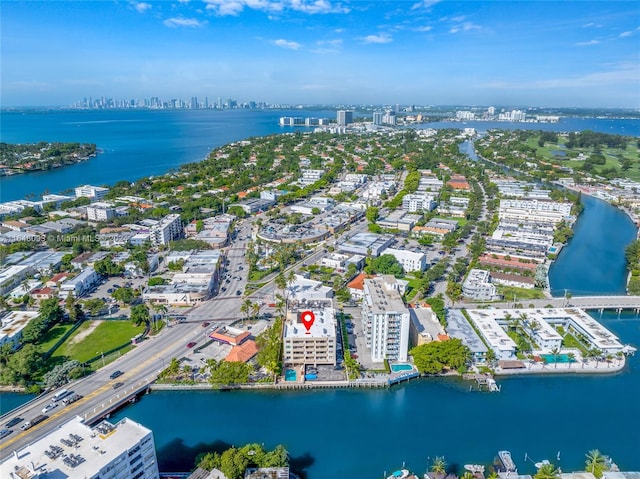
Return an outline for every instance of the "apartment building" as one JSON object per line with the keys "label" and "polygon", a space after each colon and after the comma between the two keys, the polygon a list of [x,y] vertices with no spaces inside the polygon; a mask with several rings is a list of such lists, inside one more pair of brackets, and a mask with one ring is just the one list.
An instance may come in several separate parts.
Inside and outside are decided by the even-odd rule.
{"label": "apartment building", "polygon": [[165,245],[172,241],[181,237],[183,232],[181,219],[179,214],[169,214],[152,227],[150,233],[150,240],[154,246]]}
{"label": "apartment building", "polygon": [[109,188],[95,186],[89,185],[86,185],[75,188],[75,196],[79,198],[82,197],[87,197],[92,200],[97,201],[103,198],[108,194]]}
{"label": "apartment building", "polygon": [[367,346],[370,350],[372,362],[382,362],[386,359],[393,361],[407,361],[410,321],[410,314],[402,299],[396,278],[390,275],[364,279],[364,299],[362,303],[362,317]]}
{"label": "apartment building", "polygon": [[[332,301],[314,301],[309,304],[309,308],[303,308],[289,313],[284,326],[283,344],[284,350],[284,363],[291,366],[320,365],[336,365],[336,325],[335,312],[332,306]],[[310,311],[316,318],[308,329],[302,322],[303,316]]]}
{"label": "apartment building", "polygon": [[381,254],[390,254],[396,258],[403,268],[405,272],[424,271],[427,266],[426,255],[423,253],[414,252],[405,250],[390,248],[386,248]]}
{"label": "apartment building", "polygon": [[403,197],[402,208],[408,211],[413,213],[418,212],[427,212],[431,211],[435,208],[436,204],[432,195],[424,194],[408,194]]}
{"label": "apartment building", "polygon": [[46,477],[101,479],[151,479],[160,478],[152,431],[138,423],[126,418],[114,424],[105,420],[92,428],[85,424],[79,415],[9,456],[0,465],[0,477],[8,479],[40,479]]}
{"label": "apartment building", "polygon": [[463,283],[462,290],[463,295],[469,299],[482,301],[483,300],[491,300],[497,298],[497,291],[495,285],[491,281],[490,271],[476,269],[472,269]]}

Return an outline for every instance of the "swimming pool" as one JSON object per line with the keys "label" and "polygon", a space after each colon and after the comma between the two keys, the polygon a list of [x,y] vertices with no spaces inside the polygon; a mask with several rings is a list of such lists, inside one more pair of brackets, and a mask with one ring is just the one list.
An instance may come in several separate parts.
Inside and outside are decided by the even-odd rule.
{"label": "swimming pool", "polygon": [[413,366],[409,364],[392,364],[391,367],[392,372],[397,372],[408,371],[413,370]]}
{"label": "swimming pool", "polygon": [[548,248],[549,253],[556,253],[558,249],[556,246],[552,246]]}
{"label": "swimming pool", "polygon": [[285,372],[285,380],[288,381],[296,381],[297,377],[297,375],[296,370],[292,369],[287,369]]}
{"label": "swimming pool", "polygon": [[576,362],[576,359],[570,357],[566,354],[559,354],[554,356],[553,354],[543,354],[539,356],[544,360],[545,363],[569,363]]}

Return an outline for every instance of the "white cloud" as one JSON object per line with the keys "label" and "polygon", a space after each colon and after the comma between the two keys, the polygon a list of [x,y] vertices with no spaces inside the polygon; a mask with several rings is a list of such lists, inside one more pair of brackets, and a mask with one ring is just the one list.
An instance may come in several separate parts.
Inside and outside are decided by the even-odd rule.
{"label": "white cloud", "polygon": [[625,31],[620,34],[619,37],[623,38],[626,37],[633,35],[633,31]]}
{"label": "white cloud", "polygon": [[413,30],[420,32],[428,32],[432,30],[434,28],[431,26],[424,26],[420,27],[417,27]]}
{"label": "white cloud", "polygon": [[450,29],[449,32],[450,33],[454,34],[460,32],[465,32],[475,30],[479,30],[483,28],[470,22],[465,22],[463,23],[455,26]]}
{"label": "white cloud", "polygon": [[365,37],[362,38],[362,41],[367,44],[383,44],[392,42],[392,38],[389,34],[383,33],[382,34],[376,35],[369,35]]}
{"label": "white cloud", "polygon": [[590,41],[579,42],[574,45],[576,46],[587,46],[596,45],[600,43],[598,40],[588,40]]}
{"label": "white cloud", "polygon": [[339,4],[333,4],[328,0],[227,0],[204,0],[207,5],[206,8],[213,11],[217,14],[222,16],[227,15],[237,15],[242,12],[245,8],[262,11],[270,13],[281,12],[286,9],[311,14],[342,13],[348,13],[350,9]]}
{"label": "white cloud", "polygon": [[179,27],[200,27],[206,24],[206,22],[201,22],[200,20],[193,18],[174,17],[167,19],[163,22],[165,26],[174,28]]}
{"label": "white cloud", "polygon": [[293,50],[297,50],[301,48],[302,45],[300,43],[293,41],[288,41],[283,39],[280,39],[273,41],[273,44],[280,47]]}
{"label": "white cloud", "polygon": [[310,2],[303,0],[290,0],[290,8],[294,10],[312,14],[341,13],[347,13],[351,10],[347,7],[343,7],[340,5],[332,5],[328,0],[317,0]]}
{"label": "white cloud", "polygon": [[334,39],[332,40],[320,40],[316,42],[317,45],[324,46],[330,46],[335,47],[340,46],[344,43],[342,39]]}
{"label": "white cloud", "polygon": [[152,5],[148,3],[144,2],[132,2],[131,4],[135,10],[139,12],[140,13],[144,13],[148,10],[152,8]]}
{"label": "white cloud", "polygon": [[603,25],[592,22],[590,22],[583,25],[583,28],[601,28]]}
{"label": "white cloud", "polygon": [[419,2],[412,5],[411,9],[413,10],[421,8],[425,8],[428,9],[434,5],[440,2],[442,0],[423,0]]}

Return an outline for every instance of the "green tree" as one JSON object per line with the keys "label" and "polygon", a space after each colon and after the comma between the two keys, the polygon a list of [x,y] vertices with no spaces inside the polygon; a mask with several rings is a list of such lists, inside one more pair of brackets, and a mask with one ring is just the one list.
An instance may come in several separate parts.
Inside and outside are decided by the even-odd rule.
{"label": "green tree", "polygon": [[443,477],[446,473],[447,464],[443,456],[436,456],[433,460],[430,469],[430,471],[436,475],[436,477]]}
{"label": "green tree", "polygon": [[128,287],[122,287],[115,290],[111,295],[113,298],[123,304],[129,304],[134,301],[135,295],[132,289]]}
{"label": "green tree", "polygon": [[546,463],[541,466],[533,477],[536,479],[559,479],[559,472],[556,468],[554,464]]}
{"label": "green tree", "polygon": [[130,317],[136,326],[138,326],[143,323],[148,324],[150,320],[149,308],[144,304],[140,304],[132,307]]}
{"label": "green tree", "polygon": [[390,254],[384,254],[372,260],[366,269],[368,273],[391,274],[398,278],[403,276],[404,272],[402,266],[394,256]]}
{"label": "green tree", "polygon": [[435,341],[418,346],[409,351],[418,370],[424,374],[438,374],[448,370],[453,370],[461,368],[470,360],[471,354],[469,348],[463,344],[460,339],[455,338],[445,341]]}
{"label": "green tree", "polygon": [[598,449],[594,449],[589,451],[586,455],[586,459],[585,466],[587,472],[591,472],[597,479],[600,479],[605,471],[608,470],[605,457]]}
{"label": "green tree", "polygon": [[223,452],[220,458],[220,471],[229,479],[241,479],[243,476],[246,469],[249,464],[249,460],[236,448],[232,448]]}

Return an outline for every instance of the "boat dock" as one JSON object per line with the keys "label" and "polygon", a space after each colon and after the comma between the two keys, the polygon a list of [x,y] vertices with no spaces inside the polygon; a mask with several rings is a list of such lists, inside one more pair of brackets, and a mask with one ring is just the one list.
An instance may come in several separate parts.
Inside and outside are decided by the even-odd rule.
{"label": "boat dock", "polygon": [[482,374],[468,373],[463,375],[463,379],[466,380],[475,381],[477,385],[479,390],[485,389],[491,392],[498,392],[502,389],[496,382],[493,377],[487,374]]}

